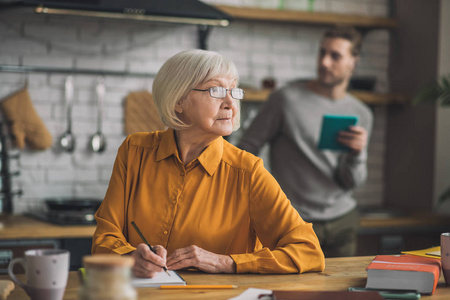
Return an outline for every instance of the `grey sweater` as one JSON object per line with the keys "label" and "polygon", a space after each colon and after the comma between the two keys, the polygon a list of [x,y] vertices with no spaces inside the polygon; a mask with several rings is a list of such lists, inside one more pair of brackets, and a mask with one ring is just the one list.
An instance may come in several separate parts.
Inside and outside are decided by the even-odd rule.
{"label": "grey sweater", "polygon": [[352,190],[366,180],[367,174],[367,149],[356,155],[350,152],[343,152],[327,150],[319,150],[317,146],[321,128],[323,114],[357,115],[359,119],[358,124],[366,129],[370,137],[373,119],[372,113],[368,107],[352,96],[347,94],[344,98],[337,100],[329,99],[312,92],[301,81],[296,81],[272,93],[269,98],[244,134],[238,146],[256,155],[266,142],[270,143],[270,160],[272,173],[293,205],[304,219],[308,221],[327,221],[341,216],[352,210],[356,206],[356,202],[352,195]]}

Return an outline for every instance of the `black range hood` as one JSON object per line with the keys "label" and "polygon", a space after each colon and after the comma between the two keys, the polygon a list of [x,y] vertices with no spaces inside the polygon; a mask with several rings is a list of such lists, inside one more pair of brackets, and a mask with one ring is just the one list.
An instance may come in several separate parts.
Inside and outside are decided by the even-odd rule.
{"label": "black range hood", "polygon": [[85,16],[121,19],[131,19],[135,20],[163,22],[193,24],[213,26],[228,26],[231,19],[229,15],[217,9],[198,0],[49,0],[24,0],[20,1],[23,5],[35,7],[36,13]]}

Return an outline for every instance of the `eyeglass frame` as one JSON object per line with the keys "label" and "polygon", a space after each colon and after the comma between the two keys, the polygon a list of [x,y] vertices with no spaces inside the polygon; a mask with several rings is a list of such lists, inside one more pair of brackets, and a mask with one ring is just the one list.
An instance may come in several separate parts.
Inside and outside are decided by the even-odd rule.
{"label": "eyeglass frame", "polygon": [[[209,91],[209,95],[214,98],[220,99],[224,99],[226,96],[228,91],[230,91],[230,94],[233,99],[239,100],[243,100],[245,92],[243,89],[237,88],[225,89],[227,88],[216,86],[205,89],[191,89],[195,91],[200,91],[204,92]],[[221,97],[217,97],[212,95],[212,89],[214,88],[220,88],[225,90],[225,96]],[[233,90],[240,90],[242,93],[242,97],[241,99],[233,97]]]}

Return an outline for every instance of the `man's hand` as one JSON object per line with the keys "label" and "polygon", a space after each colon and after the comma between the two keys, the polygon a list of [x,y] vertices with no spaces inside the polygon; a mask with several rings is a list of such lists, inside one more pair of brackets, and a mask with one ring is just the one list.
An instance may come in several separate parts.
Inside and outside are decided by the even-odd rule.
{"label": "man's hand", "polygon": [[350,128],[346,131],[340,131],[337,140],[342,144],[350,148],[353,152],[358,153],[359,153],[366,147],[367,143],[367,133],[365,129],[363,127],[359,126],[350,126]]}
{"label": "man's hand", "polygon": [[173,270],[177,270],[190,267],[195,268],[208,273],[235,273],[235,264],[233,260],[230,256],[226,255],[221,255],[210,252],[203,249],[194,245],[192,245],[187,247],[175,250],[167,259],[167,265],[168,269]]}
{"label": "man's hand", "polygon": [[164,247],[159,245],[153,246],[153,248],[156,252],[156,254],[151,251],[149,247],[146,244],[142,243],[137,246],[135,251],[130,255],[135,259],[135,263],[132,269],[135,276],[138,277],[150,278],[154,277],[157,272],[163,271],[162,267],[166,265],[166,258],[167,252]]}

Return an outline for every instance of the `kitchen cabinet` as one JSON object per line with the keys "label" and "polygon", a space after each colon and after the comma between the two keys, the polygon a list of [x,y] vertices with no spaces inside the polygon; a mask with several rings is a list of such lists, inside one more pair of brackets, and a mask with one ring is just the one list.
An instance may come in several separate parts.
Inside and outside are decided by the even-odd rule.
{"label": "kitchen cabinet", "polygon": [[416,211],[408,212],[398,212],[368,210],[365,212],[361,212],[360,226],[358,234],[358,242],[357,255],[397,254],[403,251],[423,249],[440,245],[440,234],[443,232],[448,232],[450,227],[450,219],[447,215],[443,215],[427,212],[420,212]]}
{"label": "kitchen cabinet", "polygon": [[[60,248],[60,242],[56,239],[12,239],[10,240],[0,240],[0,274],[6,274],[7,272],[9,262],[14,258],[20,257],[24,257],[24,252],[30,249],[51,249]],[[19,264],[14,267],[14,273],[23,273],[24,270],[20,264]]]}
{"label": "kitchen cabinet", "polygon": [[[56,225],[23,216],[15,215],[6,215],[0,217],[0,273],[6,273],[8,264],[11,259],[18,257],[22,257],[25,250],[36,248],[55,248],[66,249],[71,252],[71,261],[70,265],[71,271],[81,267],[82,257],[91,253],[92,236],[95,230],[95,226],[91,225],[69,226],[64,226]],[[22,271],[19,268],[18,272]]]}
{"label": "kitchen cabinet", "polygon": [[[398,213],[386,212],[379,212],[369,209],[361,213],[360,224],[358,235],[358,246],[357,255],[395,254],[405,250],[416,250],[439,245],[440,233],[449,231],[450,223],[448,216],[422,212],[402,212]],[[91,238],[96,228],[92,225],[74,226],[60,226],[32,219],[28,217],[11,215],[0,217],[0,273],[6,273],[8,263],[13,258],[22,256],[25,250],[35,248],[57,248],[66,249],[71,252],[71,271],[81,267],[82,257],[90,254],[92,242]]]}

